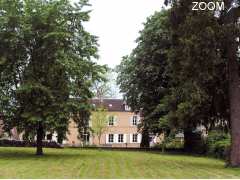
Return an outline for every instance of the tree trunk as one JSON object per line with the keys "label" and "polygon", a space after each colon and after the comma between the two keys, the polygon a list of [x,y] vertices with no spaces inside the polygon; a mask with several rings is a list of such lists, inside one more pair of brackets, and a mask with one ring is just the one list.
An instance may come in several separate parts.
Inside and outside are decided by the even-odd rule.
{"label": "tree trunk", "polygon": [[230,162],[230,166],[240,166],[240,85],[239,68],[239,64],[237,61],[237,55],[236,57],[237,51],[237,46],[234,38],[232,45],[228,46],[229,74],[229,81],[230,109],[230,113],[231,133],[231,141]]}
{"label": "tree trunk", "polygon": [[184,151],[187,152],[193,152],[193,137],[194,135],[191,128],[185,128],[184,131]]}
{"label": "tree trunk", "polygon": [[101,138],[101,136],[98,137],[99,146],[100,146]]}
{"label": "tree trunk", "polygon": [[150,146],[149,138],[149,134],[148,129],[144,128],[142,132],[142,140],[140,146],[142,148],[149,148]]}
{"label": "tree trunk", "polygon": [[43,134],[44,134],[42,125],[43,124],[39,123],[37,131],[37,144],[36,155],[40,156],[43,155],[43,150],[42,146]]}
{"label": "tree trunk", "polygon": [[61,133],[59,132],[57,136],[57,142],[60,144],[64,143],[63,142],[64,136],[62,132]]}
{"label": "tree trunk", "polygon": [[99,146],[98,144],[98,149],[101,150],[101,143],[100,145],[101,141],[101,136],[103,135],[99,135],[98,138]]}

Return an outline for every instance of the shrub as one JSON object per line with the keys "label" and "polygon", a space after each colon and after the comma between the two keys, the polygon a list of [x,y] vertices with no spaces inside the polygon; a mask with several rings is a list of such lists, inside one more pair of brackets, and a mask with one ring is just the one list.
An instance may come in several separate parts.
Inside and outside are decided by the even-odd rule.
{"label": "shrub", "polygon": [[[36,147],[36,142],[28,141],[12,140],[3,139],[1,140],[0,141],[0,148],[1,146],[4,147]],[[43,141],[43,147],[52,148],[61,148],[62,146],[56,142],[54,141],[49,142],[47,141]]]}
{"label": "shrub", "polygon": [[184,144],[178,139],[173,139],[173,140],[167,143],[166,146],[167,149],[182,149]]}
{"label": "shrub", "polygon": [[219,131],[213,131],[209,133],[207,140],[207,154],[218,158],[226,158],[228,150],[230,146],[230,135]]}
{"label": "shrub", "polygon": [[98,146],[94,144],[90,145],[91,144],[86,144],[81,147],[88,148],[94,148],[98,147]]}
{"label": "shrub", "polygon": [[172,139],[173,138],[166,138],[165,141],[164,141],[160,144],[155,144],[153,148],[156,149],[160,149],[164,152],[166,150],[176,150],[183,149],[183,143],[181,142],[182,141],[176,138]]}

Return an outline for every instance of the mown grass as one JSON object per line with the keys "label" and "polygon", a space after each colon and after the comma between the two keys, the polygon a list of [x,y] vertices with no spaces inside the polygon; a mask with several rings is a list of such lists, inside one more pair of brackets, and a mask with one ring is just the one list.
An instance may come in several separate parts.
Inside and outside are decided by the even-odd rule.
{"label": "mown grass", "polygon": [[147,152],[119,151],[93,150],[87,149],[72,149],[68,148],[62,149],[44,149],[45,155],[42,157],[38,157],[34,156],[35,148],[2,148],[0,150],[0,178],[240,178],[240,169],[225,168],[223,161],[215,159],[203,157],[198,157],[182,155],[175,155]]}

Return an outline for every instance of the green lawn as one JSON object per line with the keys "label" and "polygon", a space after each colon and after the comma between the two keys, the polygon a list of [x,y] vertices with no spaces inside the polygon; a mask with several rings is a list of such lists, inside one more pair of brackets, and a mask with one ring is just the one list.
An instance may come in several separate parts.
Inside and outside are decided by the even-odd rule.
{"label": "green lawn", "polygon": [[118,151],[114,151],[79,149],[44,149],[46,155],[42,157],[37,157],[34,155],[35,149],[31,148],[2,148],[0,150],[0,178],[240,178],[240,169],[224,168],[224,161],[209,158],[179,155],[174,155],[146,152]]}

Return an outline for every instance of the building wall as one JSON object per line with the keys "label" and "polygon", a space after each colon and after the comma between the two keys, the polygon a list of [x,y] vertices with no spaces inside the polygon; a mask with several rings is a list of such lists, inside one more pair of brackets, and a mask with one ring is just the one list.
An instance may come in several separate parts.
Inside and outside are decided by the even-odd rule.
{"label": "building wall", "polygon": [[76,124],[71,118],[68,130],[69,132],[67,134],[67,140],[65,140],[64,139],[63,144],[71,146],[81,146],[82,144],[82,143],[78,137],[79,133],[78,134],[78,129]]}
{"label": "building wall", "polygon": [[10,132],[10,135],[4,132],[3,127],[3,122],[4,121],[0,120],[0,138],[3,138],[13,140],[20,140],[20,136],[18,132],[16,127],[12,128]]}
{"label": "building wall", "polygon": [[[107,126],[105,131],[102,135],[100,141],[100,145],[99,142],[98,137],[93,135],[89,138],[89,144],[92,145],[100,146],[115,147],[140,147],[141,138],[141,134],[139,133],[138,132],[138,128],[131,123],[133,115],[136,115],[134,114],[135,113],[123,111],[125,112],[107,112],[108,116],[113,116],[116,118],[115,121],[114,126]],[[74,146],[81,146],[83,143],[79,140],[78,135],[78,130],[76,124],[71,120],[69,127],[69,132],[67,135],[67,140],[63,141],[65,145]],[[139,139],[137,143],[133,143],[131,142],[132,136],[132,134],[138,134],[136,133],[140,134],[138,136]],[[108,143],[107,141],[108,137],[108,134],[114,134],[115,142],[113,143]],[[124,141],[123,143],[119,143],[117,142],[117,138],[118,134],[124,134]]]}
{"label": "building wall", "polygon": [[[138,130],[137,126],[133,126],[131,122],[132,120],[133,115],[137,115],[131,112],[108,112],[108,116],[112,116],[116,117],[116,120],[114,126],[107,126],[106,130],[103,135],[102,134],[100,141],[100,145],[99,142],[98,137],[94,136],[91,137],[92,141],[93,144],[99,146],[118,147],[140,147],[141,134],[137,132],[139,131]],[[139,134],[138,136],[139,140],[138,143],[132,143],[130,138],[132,138],[132,134]],[[119,143],[117,142],[118,134],[124,134],[124,141],[123,143]],[[107,142],[109,133],[110,134],[114,134],[114,142],[112,143]]]}

